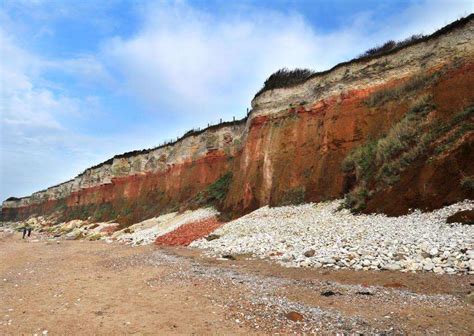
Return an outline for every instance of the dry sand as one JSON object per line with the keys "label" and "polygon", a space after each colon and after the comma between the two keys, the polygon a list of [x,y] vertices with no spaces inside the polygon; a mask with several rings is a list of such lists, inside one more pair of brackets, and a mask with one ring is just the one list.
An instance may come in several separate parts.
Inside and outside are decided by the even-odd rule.
{"label": "dry sand", "polygon": [[[445,334],[474,335],[474,306],[465,302],[466,296],[474,287],[474,278],[470,276],[455,276],[428,274],[408,274],[396,272],[368,272],[298,269],[288,269],[265,261],[249,260],[244,256],[237,256],[236,260],[218,260],[206,258],[198,251],[186,248],[161,248],[154,246],[132,247],[101,242],[36,240],[22,241],[19,234],[0,237],[0,335],[36,334],[61,335],[174,334],[199,335],[220,334],[329,333],[342,332],[371,334],[381,332],[397,334]],[[295,323],[284,316],[292,311],[302,314],[303,320]]]}

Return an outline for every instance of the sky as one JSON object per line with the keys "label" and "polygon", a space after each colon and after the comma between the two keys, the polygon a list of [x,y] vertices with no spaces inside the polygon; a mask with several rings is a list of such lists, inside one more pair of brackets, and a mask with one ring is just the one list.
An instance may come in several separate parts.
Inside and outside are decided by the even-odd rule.
{"label": "sky", "polygon": [[1,0],[0,8],[0,201],[12,196],[21,197],[72,178],[86,169],[115,155],[132,150],[155,147],[164,141],[180,136],[191,128],[204,127],[210,123],[244,117],[253,97],[270,74],[283,67],[323,70],[358,56],[366,50],[391,39],[399,40],[415,34],[429,34],[449,23],[474,11],[474,2],[470,0],[375,1],[371,0],[262,0],[256,1],[198,0],[194,1],[44,0]]}

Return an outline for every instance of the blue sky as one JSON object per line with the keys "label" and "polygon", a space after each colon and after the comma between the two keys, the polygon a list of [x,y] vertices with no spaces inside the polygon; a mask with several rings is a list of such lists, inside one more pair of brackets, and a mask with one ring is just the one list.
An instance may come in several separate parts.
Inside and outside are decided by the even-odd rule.
{"label": "blue sky", "polygon": [[12,196],[23,196],[73,177],[88,167],[125,151],[153,147],[194,127],[201,127],[217,121],[243,117],[252,98],[270,74],[280,68],[306,67],[317,70],[323,70],[358,55],[367,49],[391,39],[401,39],[417,33],[428,34],[454,20],[474,12],[473,2],[468,0],[378,1],[307,0],[241,1],[126,1],[104,0],[89,1],[3,0],[0,6],[0,109],[1,116],[0,200]]}

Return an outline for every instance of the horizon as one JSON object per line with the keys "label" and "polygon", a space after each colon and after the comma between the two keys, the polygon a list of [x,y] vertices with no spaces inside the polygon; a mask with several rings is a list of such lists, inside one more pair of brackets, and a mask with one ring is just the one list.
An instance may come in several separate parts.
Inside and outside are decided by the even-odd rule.
{"label": "horizon", "polygon": [[[264,1],[225,5],[219,1],[192,1],[132,3],[124,1],[111,1],[99,4],[88,2],[75,7],[62,2],[6,1],[0,10],[1,69],[2,90],[1,109],[1,198],[23,197],[71,179],[85,170],[118,154],[146,148],[153,148],[170,139],[182,136],[188,130],[223,120],[242,119],[255,94],[271,74],[282,68],[305,68],[322,71],[355,58],[368,49],[390,40],[401,40],[415,34],[428,35],[454,21],[472,13],[473,5],[467,1],[423,1],[383,3],[371,2],[364,3],[336,1],[332,4],[318,2],[315,10],[308,1],[298,2],[291,13],[284,13],[289,1],[271,2]],[[340,14],[328,19],[326,14],[338,9]],[[420,13],[431,17],[418,23]],[[76,42],[67,43],[71,36],[77,38]],[[182,55],[189,48],[194,55]],[[79,25],[87,30],[76,32]],[[392,10],[402,15],[389,15]]]}

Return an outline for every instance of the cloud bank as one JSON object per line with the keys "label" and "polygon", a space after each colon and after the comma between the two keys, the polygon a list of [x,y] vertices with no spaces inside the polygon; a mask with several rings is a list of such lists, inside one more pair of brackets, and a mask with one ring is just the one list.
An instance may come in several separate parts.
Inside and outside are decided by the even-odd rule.
{"label": "cloud bank", "polygon": [[142,7],[142,24],[136,33],[128,38],[116,37],[106,42],[103,49],[103,58],[112,72],[120,76],[124,91],[132,93],[152,106],[163,105],[184,114],[200,113],[206,117],[216,115],[227,117],[238,110],[236,103],[240,104],[241,112],[248,106],[250,100],[270,74],[283,67],[294,68],[299,67],[324,70],[340,62],[353,58],[367,49],[390,39],[402,39],[416,33],[428,34],[467,13],[466,2],[430,1],[417,2],[383,21],[377,20],[376,12],[359,13],[347,19],[347,24],[328,31],[320,31],[300,13],[290,13],[253,7],[234,8],[228,13],[216,15],[200,10],[180,1],[172,3],[160,3]]}

